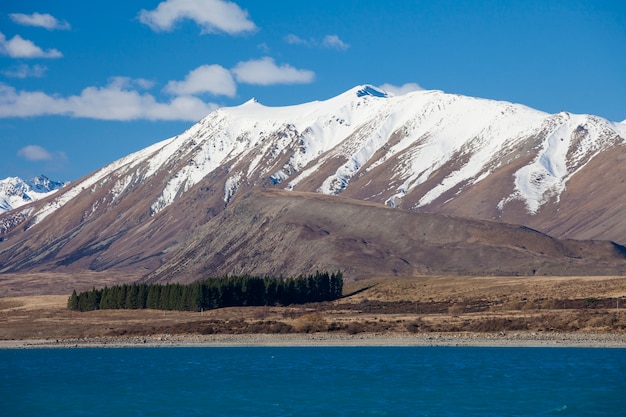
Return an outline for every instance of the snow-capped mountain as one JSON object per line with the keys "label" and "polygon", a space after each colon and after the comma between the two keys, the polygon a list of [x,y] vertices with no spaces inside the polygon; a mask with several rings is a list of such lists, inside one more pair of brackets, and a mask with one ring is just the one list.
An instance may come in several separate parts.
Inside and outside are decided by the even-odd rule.
{"label": "snow-capped mountain", "polygon": [[51,180],[44,175],[40,175],[30,180],[23,180],[17,177],[10,177],[0,181],[0,213],[12,210],[32,202],[46,197],[63,188],[66,183]]}
{"label": "snow-capped mountain", "polygon": [[626,157],[626,125],[593,116],[566,113],[548,114],[517,104],[449,94],[439,91],[418,91],[397,97],[365,84],[327,100],[286,107],[267,107],[253,99],[237,107],[217,109],[184,133],[120,159],[58,192],[55,197],[0,216],[0,271],[34,267],[44,260],[55,265],[79,264],[85,268],[98,269],[134,265],[149,268],[159,264],[200,225],[206,223],[251,189],[272,188],[343,196],[409,210],[435,212],[523,224],[560,237],[610,239],[626,243],[626,225],[621,220],[626,213],[626,169],[621,161]]}

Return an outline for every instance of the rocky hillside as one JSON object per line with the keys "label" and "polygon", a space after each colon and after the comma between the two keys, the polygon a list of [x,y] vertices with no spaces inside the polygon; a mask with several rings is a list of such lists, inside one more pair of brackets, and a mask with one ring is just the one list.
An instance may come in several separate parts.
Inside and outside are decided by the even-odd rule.
{"label": "rocky hillside", "polygon": [[304,275],[316,270],[343,270],[348,280],[377,276],[460,275],[618,275],[626,273],[626,248],[607,241],[559,240],[522,226],[483,220],[476,220],[390,208],[383,205],[315,194],[270,190],[248,194],[235,202],[211,221],[194,232],[186,242],[185,247],[168,262],[145,277],[147,282],[166,282],[172,280],[190,282],[214,274]]}

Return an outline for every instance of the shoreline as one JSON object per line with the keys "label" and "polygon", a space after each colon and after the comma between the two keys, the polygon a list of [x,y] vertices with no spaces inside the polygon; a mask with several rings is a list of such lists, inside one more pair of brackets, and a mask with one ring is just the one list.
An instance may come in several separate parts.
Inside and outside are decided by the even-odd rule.
{"label": "shoreline", "polygon": [[352,335],[341,333],[258,334],[170,335],[114,337],[103,337],[72,339],[42,339],[0,340],[0,350],[13,349],[87,348],[133,348],[142,347],[156,348],[179,347],[397,347],[541,347],[600,348],[626,348],[626,333],[567,333],[545,332],[517,332],[501,333],[428,333],[406,334],[364,333]]}

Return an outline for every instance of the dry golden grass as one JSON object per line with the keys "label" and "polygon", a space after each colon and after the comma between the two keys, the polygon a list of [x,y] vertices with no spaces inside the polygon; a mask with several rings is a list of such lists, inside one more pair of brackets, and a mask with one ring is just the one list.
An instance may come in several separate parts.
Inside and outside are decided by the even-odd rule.
{"label": "dry golden grass", "polygon": [[383,278],[347,283],[344,292],[348,294],[370,286],[368,290],[355,295],[352,300],[359,300],[364,298],[388,301],[450,301],[474,298],[482,298],[498,300],[521,298],[533,299],[550,297],[555,298],[611,298],[626,297],[626,277],[589,276],[579,277],[484,277],[462,276],[428,277],[388,278]]}
{"label": "dry golden grass", "polygon": [[93,287],[99,288],[126,283],[131,283],[142,276],[136,273],[123,273],[117,272],[113,273],[107,272],[81,271],[77,272],[60,273],[56,272],[40,272],[12,273],[0,274],[0,298],[40,295],[44,294],[49,295],[69,295],[74,290],[80,292],[89,290]]}
{"label": "dry golden grass", "polygon": [[81,313],[66,309],[67,295],[8,297],[0,298],[0,340],[49,339],[176,334],[328,332],[342,332],[353,334],[364,332],[388,333],[443,332],[561,331],[626,332],[626,277],[419,277],[415,278],[382,278],[345,283],[345,298],[329,303],[319,303],[300,306],[227,308],[201,312],[187,312],[144,310],[105,310]]}

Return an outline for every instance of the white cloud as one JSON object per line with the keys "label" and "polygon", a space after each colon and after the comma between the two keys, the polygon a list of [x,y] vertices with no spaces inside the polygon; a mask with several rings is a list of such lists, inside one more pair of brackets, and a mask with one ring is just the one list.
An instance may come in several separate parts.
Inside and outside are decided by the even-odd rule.
{"label": "white cloud", "polygon": [[322,44],[324,47],[341,50],[345,50],[349,48],[349,45],[345,43],[336,35],[328,35],[323,38]]}
{"label": "white cloud", "polygon": [[407,83],[401,86],[396,86],[387,83],[379,86],[379,88],[393,95],[399,96],[415,91],[420,91],[425,90],[416,83]]}
{"label": "white cloud", "polygon": [[288,34],[288,35],[284,37],[284,39],[288,44],[299,45],[303,45],[310,46],[310,42],[305,40],[294,34]]}
{"label": "white cloud", "polygon": [[68,160],[67,155],[61,151],[51,152],[44,148],[38,145],[28,145],[18,150],[17,155],[22,158],[28,161],[37,163],[41,162],[45,162],[45,171],[57,171],[63,168]]}
{"label": "white cloud", "polygon": [[46,66],[39,65],[35,65],[31,66],[24,64],[16,66],[7,69],[1,72],[6,76],[12,78],[27,78],[31,77],[38,78],[43,77],[47,70]]}
{"label": "white cloud", "polygon": [[20,25],[40,27],[50,30],[70,30],[70,24],[66,21],[60,21],[51,15],[49,14],[42,14],[36,12],[30,15],[17,13],[9,14],[12,21]]}
{"label": "white cloud", "polygon": [[146,79],[140,78],[134,78],[119,76],[111,77],[109,81],[109,87],[113,87],[113,88],[130,90],[131,89],[140,89],[145,90],[150,89],[154,86],[154,82]]}
{"label": "white cloud", "polygon": [[294,34],[289,34],[284,37],[285,42],[292,45],[301,45],[309,47],[318,47],[341,50],[347,50],[350,46],[344,42],[336,35],[327,35],[320,41],[313,39],[307,40],[300,37]]}
{"label": "white cloud", "polygon": [[0,54],[9,56],[13,58],[58,58],[63,56],[57,49],[50,49],[46,51],[37,46],[31,41],[24,39],[20,36],[16,34],[12,39],[7,40],[4,34],[0,32]]}
{"label": "white cloud", "polygon": [[218,105],[211,103],[206,103],[196,97],[188,96],[179,96],[167,103],[155,103],[146,109],[144,118],[150,120],[175,120],[196,121],[204,117],[219,107]]}
{"label": "white cloud", "polygon": [[250,84],[263,85],[286,84],[311,83],[315,77],[314,71],[297,69],[287,64],[278,66],[271,57],[265,57],[258,60],[252,60],[238,63],[236,67],[232,69],[238,82]]}
{"label": "white cloud", "polygon": [[[219,107],[215,104],[206,102],[195,96],[206,93],[231,97],[236,96],[237,86],[235,79],[242,83],[262,85],[309,83],[316,79],[313,71],[295,68],[287,64],[277,65],[271,57],[265,57],[261,59],[239,62],[234,69],[229,70],[219,65],[203,65],[189,72],[182,81],[169,81],[161,91],[175,96],[167,101],[160,101],[153,95],[146,91],[155,85],[151,80],[113,77],[105,87],[92,86],[85,88],[77,95],[68,96],[52,95],[42,91],[30,91],[18,90],[8,84],[0,83],[0,118],[15,118],[53,115],[106,120],[175,120],[196,121]],[[24,74],[29,69],[23,68]]]}
{"label": "white cloud", "polygon": [[139,20],[155,31],[171,31],[177,22],[187,19],[192,20],[202,28],[202,33],[209,33],[224,32],[232,35],[256,30],[256,26],[248,17],[248,13],[236,4],[226,0],[167,0],[162,2],[153,10],[141,10],[139,14]]}
{"label": "white cloud", "polygon": [[205,93],[209,93],[215,95],[222,95],[230,97],[235,97],[237,87],[230,72],[226,69],[219,65],[203,65],[189,72],[183,81],[169,81],[163,91],[175,95],[193,95]]}
{"label": "white cloud", "polygon": [[186,96],[175,97],[168,102],[158,102],[155,97],[149,94],[126,88],[130,83],[128,78],[115,78],[107,87],[87,87],[78,95],[66,97],[52,96],[42,92],[17,91],[12,87],[0,83],[0,117],[6,118],[13,117],[27,117],[49,115],[60,115],[81,118],[88,118],[106,120],[175,120],[196,121],[217,108],[216,104],[206,103],[196,97]]}
{"label": "white cloud", "polygon": [[38,145],[29,145],[22,148],[18,151],[18,156],[19,156],[29,161],[42,161],[49,160],[53,159],[53,155],[48,151],[44,148]]}

